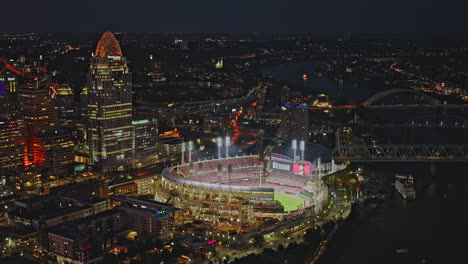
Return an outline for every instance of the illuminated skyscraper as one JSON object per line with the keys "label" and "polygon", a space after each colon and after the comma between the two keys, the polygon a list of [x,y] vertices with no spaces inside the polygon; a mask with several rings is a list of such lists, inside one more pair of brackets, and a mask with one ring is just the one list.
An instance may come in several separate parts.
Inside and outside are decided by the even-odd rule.
{"label": "illuminated skyscraper", "polygon": [[288,107],[285,120],[282,125],[282,131],[284,136],[284,140],[290,140],[295,139],[308,141],[309,137],[308,127],[309,121],[309,109],[304,108]]}
{"label": "illuminated skyscraper", "polygon": [[72,89],[67,85],[61,85],[58,89],[56,97],[57,97],[57,102],[59,115],[60,119],[69,122],[74,119],[75,115],[74,111],[76,106],[75,106],[73,98],[74,96]]}
{"label": "illuminated skyscraper", "polygon": [[70,172],[71,166],[73,159],[73,143],[71,139],[71,135],[65,128],[59,119],[57,102],[55,97],[50,94],[50,87],[43,85],[30,86],[20,87],[18,93],[20,104],[20,113],[23,119],[23,127],[22,132],[24,140],[24,165],[28,166],[48,168],[48,174],[56,176],[65,175]]}
{"label": "illuminated skyscraper", "polygon": [[127,66],[127,62],[126,58],[122,56],[122,52],[119,44],[114,35],[110,32],[105,32],[98,43],[96,50],[91,59],[87,85],[88,119],[88,130],[87,137],[89,148],[90,158],[90,162],[94,167],[103,171],[110,171],[125,168],[131,166],[133,153],[132,144],[133,140],[132,131],[132,83],[131,74]]}
{"label": "illuminated skyscraper", "polygon": [[157,159],[158,149],[158,126],[156,120],[137,120],[132,122],[134,131],[133,130],[134,141],[133,139],[134,147],[134,166],[137,167],[149,164]]}
{"label": "illuminated skyscraper", "polygon": [[16,115],[18,105],[17,102],[17,78],[13,75],[4,74],[0,76],[0,114]]}
{"label": "illuminated skyscraper", "polygon": [[22,137],[20,133],[20,122],[13,120],[0,117],[0,174],[3,169],[14,169],[22,167],[23,163],[23,142]]}

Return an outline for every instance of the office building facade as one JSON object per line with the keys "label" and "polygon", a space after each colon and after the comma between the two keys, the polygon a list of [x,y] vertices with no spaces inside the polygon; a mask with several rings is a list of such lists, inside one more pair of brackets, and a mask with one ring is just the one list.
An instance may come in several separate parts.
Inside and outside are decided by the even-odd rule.
{"label": "office building facade", "polygon": [[138,167],[150,164],[156,161],[158,154],[158,126],[156,120],[150,120],[147,119],[143,120],[137,120],[132,122],[133,126],[133,134],[134,138],[133,143],[134,155],[133,166]]}
{"label": "office building facade", "polygon": [[18,94],[20,106],[20,112],[23,122],[22,134],[24,139],[24,165],[27,167],[31,166],[38,167],[47,168],[49,175],[59,176],[66,175],[71,172],[71,164],[73,161],[73,143],[70,132],[66,128],[59,118],[57,102],[55,97],[51,96],[50,89],[47,85],[40,85],[36,84],[35,86],[26,86],[18,88]]}
{"label": "office building facade", "polygon": [[110,32],[105,32],[98,43],[96,50],[91,59],[87,83],[87,108],[88,130],[87,137],[90,156],[89,163],[99,170],[104,171],[111,171],[128,168],[132,165],[133,152],[132,101],[132,79],[127,64],[126,58],[122,56],[122,52],[119,44],[114,35]]}
{"label": "office building facade", "polygon": [[22,167],[23,163],[23,142],[22,137],[20,132],[20,128],[21,122],[17,120],[4,118],[0,117],[0,172],[3,170],[14,169]]}

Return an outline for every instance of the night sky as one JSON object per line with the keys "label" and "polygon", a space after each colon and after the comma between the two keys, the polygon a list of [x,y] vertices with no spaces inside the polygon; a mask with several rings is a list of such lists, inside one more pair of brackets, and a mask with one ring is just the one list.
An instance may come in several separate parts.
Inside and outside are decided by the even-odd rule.
{"label": "night sky", "polygon": [[0,5],[1,17],[0,32],[100,32],[106,29],[130,32],[184,32],[191,33],[214,32],[251,33],[293,33],[298,32],[322,34],[362,33],[396,33],[411,32],[434,33],[468,33],[468,5],[465,0],[305,0],[181,0],[59,0],[2,0]]}

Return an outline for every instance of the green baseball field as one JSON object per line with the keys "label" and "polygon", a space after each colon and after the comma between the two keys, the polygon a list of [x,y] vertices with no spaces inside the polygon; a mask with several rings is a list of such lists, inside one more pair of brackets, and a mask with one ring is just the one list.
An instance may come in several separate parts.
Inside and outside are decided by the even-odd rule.
{"label": "green baseball field", "polygon": [[294,196],[280,193],[275,192],[274,195],[274,199],[279,202],[284,206],[284,210],[287,211],[293,211],[298,209],[303,206],[303,200]]}

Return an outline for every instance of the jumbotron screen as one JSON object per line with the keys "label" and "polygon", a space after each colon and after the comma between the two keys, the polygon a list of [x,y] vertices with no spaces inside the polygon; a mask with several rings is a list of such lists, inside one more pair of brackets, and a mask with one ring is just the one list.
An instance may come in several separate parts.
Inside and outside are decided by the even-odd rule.
{"label": "jumbotron screen", "polygon": [[305,175],[311,175],[312,169],[312,165],[309,161],[304,161],[300,163],[294,163],[292,159],[286,156],[279,154],[273,153],[271,156],[271,168],[273,169],[290,171],[296,174]]}
{"label": "jumbotron screen", "polygon": [[304,175],[311,175],[311,163],[309,162],[303,162],[301,163],[294,163],[292,167],[292,172],[296,174]]}

